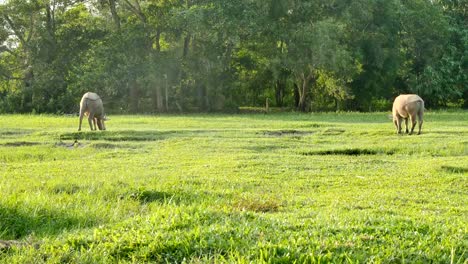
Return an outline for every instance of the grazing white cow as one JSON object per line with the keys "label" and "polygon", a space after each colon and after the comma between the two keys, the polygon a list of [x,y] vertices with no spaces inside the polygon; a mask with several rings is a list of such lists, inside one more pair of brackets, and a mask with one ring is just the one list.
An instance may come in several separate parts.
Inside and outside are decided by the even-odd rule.
{"label": "grazing white cow", "polygon": [[[100,130],[106,130],[104,121],[108,120],[104,112],[103,103],[100,97],[96,93],[88,92],[83,95],[80,104],[79,127],[78,131],[81,131],[82,121],[85,114],[88,118],[88,120],[91,130],[96,130],[97,128]],[[94,129],[93,127],[94,124]]]}
{"label": "grazing white cow", "polygon": [[[401,134],[402,125],[401,123],[403,118],[405,121],[406,129],[406,133],[412,134],[414,130],[416,123],[416,116],[419,123],[419,127],[418,136],[421,132],[423,120],[424,102],[422,98],[415,94],[402,94],[395,98],[392,111],[393,121],[395,125],[397,130],[397,134]],[[411,120],[412,126],[409,132],[408,125],[408,118]]]}

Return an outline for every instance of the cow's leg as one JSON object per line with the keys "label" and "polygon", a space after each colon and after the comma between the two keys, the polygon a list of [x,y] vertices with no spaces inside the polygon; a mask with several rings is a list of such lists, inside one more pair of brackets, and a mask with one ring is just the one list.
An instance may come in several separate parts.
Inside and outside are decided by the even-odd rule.
{"label": "cow's leg", "polygon": [[101,119],[95,118],[95,121],[99,130],[103,130],[102,127],[102,123]]}
{"label": "cow's leg", "polygon": [[408,126],[408,121],[409,117],[408,117],[404,119],[405,121],[405,128],[406,130],[405,131],[407,135],[409,131]]}
{"label": "cow's leg", "polygon": [[396,127],[397,133],[398,134],[402,133],[401,132],[402,127],[401,124],[402,118],[399,116],[398,116],[394,118],[394,123]]}
{"label": "cow's leg", "polygon": [[422,134],[421,133],[422,126],[423,122],[423,113],[421,110],[419,113],[418,111],[418,116],[419,126],[418,135]]}
{"label": "cow's leg", "polygon": [[89,125],[91,130],[94,130],[93,127],[94,113],[89,113],[88,119]]}
{"label": "cow's leg", "polygon": [[412,127],[411,128],[410,134],[409,132],[410,135],[413,134],[414,129],[416,125],[416,116],[417,115],[413,114],[411,115],[410,115]]}
{"label": "cow's leg", "polygon": [[80,111],[79,122],[79,127],[78,131],[81,131],[82,121],[84,115],[84,111]]}
{"label": "cow's leg", "polygon": [[101,124],[101,128],[102,130],[106,130],[105,123],[106,122],[102,119],[100,120]]}

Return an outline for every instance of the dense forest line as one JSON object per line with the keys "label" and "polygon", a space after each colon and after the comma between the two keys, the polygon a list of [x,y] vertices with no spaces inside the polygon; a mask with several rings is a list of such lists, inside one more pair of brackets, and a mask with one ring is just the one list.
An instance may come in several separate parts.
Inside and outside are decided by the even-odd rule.
{"label": "dense forest line", "polygon": [[101,95],[108,111],[116,113],[216,111],[233,111],[240,106],[263,106],[268,98],[269,105],[302,111],[323,111],[346,110],[368,111],[389,110],[394,97],[401,93],[416,93],[425,99],[427,108],[452,107],[468,108],[468,25],[467,2],[462,0],[108,0],[7,0],[0,4],[0,113],[77,113],[80,98],[86,91],[94,91]]}

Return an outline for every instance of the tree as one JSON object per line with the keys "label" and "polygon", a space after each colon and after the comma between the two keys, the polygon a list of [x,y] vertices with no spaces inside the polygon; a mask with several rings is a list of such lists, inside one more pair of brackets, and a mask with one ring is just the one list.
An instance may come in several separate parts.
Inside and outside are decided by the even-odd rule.
{"label": "tree", "polygon": [[332,0],[130,0],[12,0],[0,5],[0,112],[76,112],[79,99],[85,91],[94,91],[102,96],[108,110],[118,112],[208,111],[235,109],[241,105],[263,106],[265,99],[274,99],[274,106],[295,108],[301,111],[342,110],[386,110],[396,94],[412,92],[421,94],[429,107],[468,105],[466,6],[460,1],[436,0],[432,1],[420,0]]}

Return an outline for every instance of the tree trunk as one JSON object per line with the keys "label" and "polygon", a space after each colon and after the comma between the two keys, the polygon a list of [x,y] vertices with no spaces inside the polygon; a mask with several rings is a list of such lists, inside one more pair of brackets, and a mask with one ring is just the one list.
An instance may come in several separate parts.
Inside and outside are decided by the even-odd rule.
{"label": "tree trunk", "polygon": [[186,34],[188,35],[184,38],[183,55],[184,60],[188,55],[190,42],[191,38],[190,34]]}
{"label": "tree trunk", "polygon": [[165,110],[164,104],[163,100],[162,89],[161,85],[157,84],[155,87],[153,97],[153,103],[156,111],[159,112],[164,112]]}
{"label": "tree trunk", "polygon": [[285,88],[285,82],[282,80],[278,79],[276,82],[275,89],[275,94],[276,106],[281,107],[283,107],[284,98]]}
{"label": "tree trunk", "polygon": [[54,9],[55,7],[52,8],[49,4],[46,4],[46,26],[48,34],[50,49],[48,55],[49,59],[49,63],[50,61],[55,56],[52,56],[52,53],[56,51],[56,47],[55,26],[55,13]]}
{"label": "tree trunk", "polygon": [[298,106],[298,110],[304,112],[306,111],[306,100],[308,93],[307,88],[308,82],[307,84],[307,79],[304,74],[301,74],[299,81],[298,91],[299,97]]}
{"label": "tree trunk", "polygon": [[129,93],[130,111],[133,113],[137,113],[139,110],[139,103],[140,93],[138,85],[136,80],[132,80],[129,84]]}
{"label": "tree trunk", "polygon": [[314,81],[314,77],[312,72],[310,72],[310,73],[306,75],[302,72],[299,77],[299,82],[300,86],[298,86],[298,92],[299,98],[297,110],[304,112],[308,111],[309,102],[310,96],[310,87],[313,81]]}
{"label": "tree trunk", "polygon": [[161,34],[161,30],[158,28],[156,32],[155,40],[156,44],[156,48],[157,52],[160,52],[161,50],[160,38]]}
{"label": "tree trunk", "polygon": [[298,109],[299,103],[299,88],[297,84],[298,83],[294,83],[294,106],[297,110]]}
{"label": "tree trunk", "polygon": [[164,80],[165,84],[164,82],[165,92],[165,110],[168,111],[169,111],[169,103],[168,86],[167,75],[164,75]]}
{"label": "tree trunk", "polygon": [[109,1],[110,9],[115,26],[118,31],[120,31],[120,17],[118,15],[116,8],[115,1],[117,0],[107,0]]}
{"label": "tree trunk", "polygon": [[201,84],[197,85],[198,105],[198,106],[201,111],[207,111],[205,103],[206,91],[205,86]]}
{"label": "tree trunk", "polygon": [[187,68],[186,70],[187,59],[189,51],[190,39],[190,34],[186,33],[188,34],[184,37],[183,50],[180,67],[179,65],[178,79],[180,86],[180,93],[178,93],[176,101],[176,105],[179,109],[181,111],[187,108],[186,101],[186,100],[189,96],[188,95],[189,85],[186,79],[188,79]]}
{"label": "tree trunk", "polygon": [[462,106],[463,109],[468,109],[468,89],[465,89],[463,93],[464,102]]}

